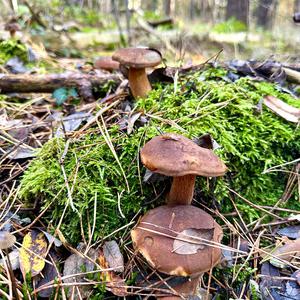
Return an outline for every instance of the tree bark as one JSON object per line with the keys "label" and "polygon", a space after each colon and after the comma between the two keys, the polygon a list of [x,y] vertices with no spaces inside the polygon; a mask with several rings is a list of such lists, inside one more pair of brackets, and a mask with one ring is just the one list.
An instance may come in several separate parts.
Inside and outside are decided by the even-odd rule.
{"label": "tree bark", "polygon": [[163,5],[164,12],[165,16],[170,17],[171,11],[171,0],[164,0]]}
{"label": "tree bark", "polygon": [[32,93],[36,92],[43,93],[51,93],[56,89],[62,87],[73,87],[77,88],[80,95],[87,101],[93,101],[94,99],[92,91],[92,88],[98,87],[108,82],[109,81],[113,81],[120,84],[120,78],[118,75],[108,74],[110,75],[98,74],[92,74],[94,75],[77,73],[73,72],[74,73],[52,74],[38,75],[20,74],[16,75],[12,74],[0,74],[0,92],[3,93],[19,92],[26,93]]}
{"label": "tree bark", "polygon": [[294,11],[295,13],[300,12],[300,0],[295,0],[294,5]]}
{"label": "tree bark", "polygon": [[226,10],[226,18],[227,20],[233,17],[242,22],[247,26],[248,26],[249,20],[249,0],[228,0]]}
{"label": "tree bark", "polygon": [[259,0],[258,5],[255,11],[256,19],[256,23],[257,25],[267,29],[271,29],[272,27],[275,14],[276,6],[276,0]]}

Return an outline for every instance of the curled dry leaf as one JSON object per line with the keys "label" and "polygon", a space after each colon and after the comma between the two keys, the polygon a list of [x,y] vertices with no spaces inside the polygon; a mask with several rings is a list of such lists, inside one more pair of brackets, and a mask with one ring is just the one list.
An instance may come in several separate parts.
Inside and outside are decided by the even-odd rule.
{"label": "curled dry leaf", "polygon": [[[39,288],[49,283],[54,280],[58,277],[58,274],[56,266],[52,264],[46,263],[46,265],[44,269],[41,273],[41,277],[36,286],[36,288]],[[41,290],[38,294],[40,297],[49,299],[51,295],[53,292],[53,286],[50,287],[45,289]],[[53,261],[57,266],[58,264],[58,256],[53,252],[51,252],[47,257],[49,261]],[[51,258],[50,260],[50,256],[51,254]]]}
{"label": "curled dry leaf", "polygon": [[285,245],[278,248],[272,253],[272,258],[270,259],[270,263],[275,266],[280,268],[284,268],[288,265],[284,262],[292,262],[298,257],[299,259],[300,251],[300,239],[293,240],[285,239]]}
{"label": "curled dry leaf", "polygon": [[289,105],[281,100],[275,97],[269,95],[264,97],[264,104],[275,113],[288,121],[295,123],[298,123],[300,119],[300,109]]}
{"label": "curled dry leaf", "polygon": [[201,147],[214,150],[219,149],[221,147],[213,138],[209,133],[206,133],[195,139],[193,141]]}
{"label": "curled dry leaf", "polygon": [[32,278],[33,277],[40,273],[43,269],[45,265],[45,258],[47,254],[47,242],[45,237],[43,233],[36,230],[32,230],[24,236],[22,246],[19,253],[20,257],[20,265],[22,273],[25,278],[26,273],[31,273]]}
{"label": "curled dry leaf", "polygon": [[124,259],[122,254],[116,241],[112,240],[112,241],[105,242],[103,246],[103,253],[106,260],[110,268],[112,268],[117,272],[123,272],[124,270]]}
{"label": "curled dry leaf", "polygon": [[299,299],[300,299],[300,287],[298,283],[297,282],[297,276],[296,272],[291,275],[291,277],[292,279],[296,279],[296,282],[295,280],[287,280],[285,288],[285,293],[283,297],[282,296],[282,300]]}
{"label": "curled dry leaf", "polygon": [[[9,259],[12,267],[12,270],[15,270],[19,268],[20,267],[19,256],[19,250],[17,249],[15,249],[8,254],[9,255]],[[0,261],[0,266],[4,267],[5,263],[4,265],[4,261],[2,258]]]}
{"label": "curled dry leaf", "polygon": [[[218,266],[227,267],[231,267],[233,266],[235,261],[237,261],[238,257],[237,253],[233,250],[233,251],[225,249],[222,249],[222,255],[221,264]],[[232,244],[232,248],[237,249],[246,253],[249,253],[249,244],[247,240],[240,238],[236,239],[235,239]]]}
{"label": "curled dry leaf", "polygon": [[288,226],[281,229],[277,231],[278,234],[282,236],[285,236],[289,238],[294,239],[300,238],[300,225],[295,225],[293,226]]}
{"label": "curled dry leaf", "polygon": [[62,242],[58,239],[54,237],[54,236],[43,230],[41,230],[45,235],[45,236],[47,239],[49,243],[54,243],[55,246],[58,247],[62,246]]}
{"label": "curled dry leaf", "polygon": [[[200,250],[204,249],[205,245],[200,242],[199,243],[199,238],[202,239],[209,240],[209,241],[213,239],[214,231],[214,229],[198,229],[188,228],[179,233],[175,239],[173,245],[173,252],[177,253],[182,255],[193,254],[197,253],[198,250]],[[191,243],[187,242],[191,240]]]}
{"label": "curled dry leaf", "polygon": [[[83,273],[83,269],[86,272],[92,272],[95,268],[95,263],[93,263],[97,258],[97,252],[95,249],[91,248],[86,255],[91,259],[84,258],[76,254],[70,255],[66,260],[64,265],[63,276],[66,277],[63,281],[67,284],[68,292],[68,296],[69,298],[73,292],[74,299],[80,299],[80,295],[83,298],[88,298],[92,291],[92,285],[79,286],[75,289],[74,283],[79,282],[86,282],[85,278],[86,274],[75,276],[68,276],[75,274]],[[80,249],[80,251],[84,252],[84,249]]]}
{"label": "curled dry leaf", "polygon": [[[119,275],[115,274],[115,272],[111,271],[104,271],[99,275],[101,275],[101,279],[105,282],[107,290],[111,291],[114,295],[121,297],[125,297],[128,294],[126,285],[125,280],[120,277]],[[108,269],[109,265],[106,259],[102,250],[100,250],[98,259],[100,266],[104,269]]]}
{"label": "curled dry leaf", "polygon": [[282,280],[276,279],[273,278],[279,278],[280,276],[279,270],[268,262],[266,262],[262,264],[261,271],[261,276],[262,274],[261,280],[259,285],[261,293],[261,298],[264,300],[282,300],[281,296],[280,295],[285,291],[284,282],[283,284]]}

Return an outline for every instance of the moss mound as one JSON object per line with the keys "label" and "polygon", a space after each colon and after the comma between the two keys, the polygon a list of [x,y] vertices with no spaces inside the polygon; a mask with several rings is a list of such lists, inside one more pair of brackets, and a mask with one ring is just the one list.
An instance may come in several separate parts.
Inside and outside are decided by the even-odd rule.
{"label": "moss mound", "polygon": [[[94,210],[96,209],[96,230],[94,239],[107,235],[129,222],[134,215],[143,207],[144,202],[154,198],[165,184],[157,183],[153,186],[142,183],[144,171],[139,161],[139,149],[147,140],[161,132],[176,132],[192,138],[200,136],[205,133],[210,133],[222,147],[217,151],[230,169],[229,174],[223,178],[218,179],[213,191],[206,186],[204,178],[199,178],[197,185],[205,190],[196,194],[196,199],[209,204],[214,197],[220,204],[220,209],[223,213],[232,211],[228,186],[252,202],[261,205],[274,205],[283,193],[287,178],[280,173],[261,174],[265,169],[298,158],[300,151],[300,132],[295,125],[280,118],[264,107],[262,113],[256,113],[256,107],[263,95],[273,95],[295,105],[295,99],[279,91],[275,85],[263,82],[258,83],[245,78],[240,79],[234,83],[228,81],[225,76],[226,70],[218,68],[195,73],[181,78],[174,84],[156,86],[147,99],[138,100],[136,110],[143,112],[148,121],[145,126],[135,126],[134,132],[129,135],[119,130],[115,125],[108,128],[105,137],[96,130],[92,133],[71,140],[63,164],[72,194],[72,200],[79,214],[71,210],[60,160],[65,149],[65,141],[57,139],[50,140],[40,151],[37,158],[33,160],[22,180],[21,196],[31,201],[37,197],[41,198],[44,206],[53,201],[48,217],[55,226],[62,214],[64,207],[68,205],[61,229],[70,242],[76,243],[80,238],[80,222],[86,234],[89,222],[92,227]],[[235,198],[236,204],[246,221],[252,221],[260,216],[260,212],[247,204],[241,198]],[[289,208],[300,208],[300,204],[292,199],[288,203]],[[115,152],[106,140],[108,135]],[[101,131],[105,132],[103,125]]]}
{"label": "moss mound", "polygon": [[2,64],[6,63],[9,59],[13,57],[17,57],[23,61],[24,63],[28,62],[28,52],[26,46],[20,42],[21,41],[10,39],[12,40],[8,40],[0,42],[0,64]]}

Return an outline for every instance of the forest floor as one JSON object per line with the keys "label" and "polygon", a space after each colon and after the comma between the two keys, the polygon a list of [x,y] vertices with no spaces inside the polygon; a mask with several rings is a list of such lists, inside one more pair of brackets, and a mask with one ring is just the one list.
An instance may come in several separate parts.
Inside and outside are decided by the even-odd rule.
{"label": "forest floor", "polygon": [[[130,232],[143,214],[163,203],[170,186],[171,178],[149,173],[140,161],[139,151],[148,140],[163,133],[177,133],[192,139],[203,147],[213,149],[229,168],[226,175],[219,178],[197,178],[193,204],[211,214],[222,227],[224,234],[222,242],[222,259],[216,267],[203,275],[197,293],[198,299],[300,299],[299,253],[300,249],[300,176],[300,133],[299,129],[300,109],[300,58],[297,52],[297,40],[292,33],[287,41],[266,33],[223,32],[221,27],[198,34],[199,26],[194,25],[188,34],[179,33],[173,28],[154,29],[140,20],[139,27],[132,31],[132,39],[139,38],[139,44],[158,49],[164,59],[163,63],[149,75],[153,89],[146,98],[133,99],[124,70],[109,72],[97,68],[96,58],[101,55],[111,55],[120,45],[120,32],[113,27],[99,32],[87,28],[78,30],[56,28],[39,35],[32,32],[18,33],[13,39],[3,33],[4,38],[0,45],[1,88],[0,101],[0,167],[1,207],[0,222],[1,274],[0,291],[1,299],[11,299],[12,295],[20,299],[105,299],[117,297],[138,298],[158,296],[177,295],[176,286],[189,282],[190,277],[168,276],[155,271],[133,248]],[[6,244],[10,238],[13,245],[8,251]],[[256,60],[250,60],[255,52]]]}

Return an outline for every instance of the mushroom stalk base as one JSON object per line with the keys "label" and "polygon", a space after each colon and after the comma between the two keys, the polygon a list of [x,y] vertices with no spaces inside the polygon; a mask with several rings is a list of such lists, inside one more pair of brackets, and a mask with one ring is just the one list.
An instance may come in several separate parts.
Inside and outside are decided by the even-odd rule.
{"label": "mushroom stalk base", "polygon": [[172,184],[171,189],[167,197],[167,205],[187,205],[191,204],[193,198],[196,175],[185,175],[185,176],[173,177],[173,181]]}
{"label": "mushroom stalk base", "polygon": [[134,98],[141,97],[146,97],[147,95],[151,90],[152,89],[146,73],[145,68],[143,68],[139,69],[130,67],[129,69],[128,76],[129,83],[131,92],[134,97]]}
{"label": "mushroom stalk base", "polygon": [[170,292],[178,293],[178,295],[173,295],[157,296],[157,300],[179,300],[184,298],[185,299],[189,297],[193,296],[197,294],[197,290],[200,284],[201,279],[203,275],[203,273],[200,274],[195,276],[196,277],[191,277],[189,281],[186,282],[173,287]]}

